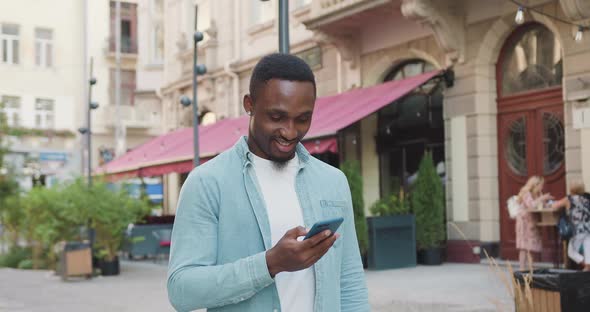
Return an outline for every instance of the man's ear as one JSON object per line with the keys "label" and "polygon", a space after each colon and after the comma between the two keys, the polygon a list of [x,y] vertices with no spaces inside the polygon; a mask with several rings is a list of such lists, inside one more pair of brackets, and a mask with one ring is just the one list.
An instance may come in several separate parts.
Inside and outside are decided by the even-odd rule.
{"label": "man's ear", "polygon": [[245,94],[243,98],[243,107],[244,109],[249,115],[253,113],[254,106],[253,103],[251,96],[249,94]]}

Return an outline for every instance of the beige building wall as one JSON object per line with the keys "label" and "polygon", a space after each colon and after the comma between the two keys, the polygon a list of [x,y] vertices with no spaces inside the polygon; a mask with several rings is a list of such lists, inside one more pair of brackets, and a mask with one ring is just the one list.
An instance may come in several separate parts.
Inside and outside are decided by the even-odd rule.
{"label": "beige building wall", "polygon": [[[469,0],[464,7],[444,6],[428,12],[430,19],[419,16],[425,12],[403,12],[401,5],[420,1],[391,2],[391,8],[380,18],[371,19],[362,24],[350,42],[342,42],[306,28],[302,21],[313,19],[316,2],[291,11],[291,53],[297,53],[319,45],[322,55],[322,66],[315,69],[319,96],[332,95],[355,87],[377,85],[395,65],[404,60],[415,58],[426,60],[438,68],[454,67],[455,85],[445,91],[444,116],[447,183],[446,194],[449,239],[467,239],[488,242],[499,241],[499,200],[496,84],[495,65],[504,42],[517,26],[514,22],[515,6],[507,1]],[[167,131],[182,126],[190,126],[190,110],[181,108],[178,102],[181,95],[191,96],[192,41],[192,7],[199,4],[199,30],[205,31],[205,40],[199,44],[199,61],[208,67],[208,73],[200,77],[198,91],[200,108],[213,112],[217,119],[237,116],[244,113],[241,107],[242,96],[247,93],[251,70],[260,56],[277,50],[276,4],[272,1],[266,2],[200,1],[167,1],[165,15],[166,22],[163,99],[163,128]],[[590,148],[587,129],[572,129],[573,105],[580,100],[567,99],[567,78],[589,75],[590,44],[575,44],[572,39],[573,30],[536,13],[526,17],[544,24],[556,34],[563,46],[567,178],[584,178],[588,182],[590,175],[587,162]],[[365,186],[365,201],[367,209],[379,196],[379,162],[375,149],[376,117],[370,116],[360,123],[361,161]],[[533,1],[532,5],[542,5],[544,11],[557,13],[561,18],[567,18],[561,8],[561,1]],[[257,5],[270,7],[254,10]],[[367,4],[371,1],[358,1]]]}
{"label": "beige building wall", "polygon": [[[57,175],[63,178],[79,173],[79,139],[77,135],[77,128],[82,125],[78,122],[84,97],[83,34],[83,1],[65,0],[54,3],[46,1],[23,0],[25,1],[0,1],[0,26],[16,25],[18,29],[17,43],[18,51],[6,46],[6,50],[16,51],[17,63],[4,63],[0,56],[0,102],[3,96],[20,97],[20,106],[16,111],[18,115],[18,127],[30,129],[43,129],[69,133],[64,136],[23,136],[10,138],[11,150],[18,153],[27,153],[34,158],[41,152],[49,152],[66,153],[68,158],[68,167],[60,169]],[[49,30],[52,38],[47,42],[43,63],[49,58],[50,64],[39,66],[36,61],[37,55],[37,29]],[[36,99],[50,100],[53,104],[50,123],[45,117],[41,117],[42,125],[37,125]],[[64,19],[62,12],[73,12]]]}
{"label": "beige building wall", "polygon": [[163,55],[161,59],[154,57],[153,26],[161,16],[154,6],[156,1],[148,0],[125,0],[120,3],[129,3],[137,5],[137,16],[136,35],[137,53],[121,53],[121,71],[135,71],[135,81],[134,104],[129,105],[121,100],[121,106],[117,108],[114,96],[115,90],[115,81],[114,72],[117,66],[115,52],[109,50],[109,40],[113,40],[111,36],[111,19],[110,0],[88,1],[89,21],[87,41],[89,62],[92,57],[94,76],[97,80],[97,84],[92,88],[92,99],[100,104],[99,108],[92,111],[92,124],[93,136],[92,149],[93,169],[99,165],[99,148],[115,149],[117,145],[115,133],[119,122],[124,129],[124,136],[123,147],[125,151],[131,149],[158,135],[163,133],[161,125],[162,115],[162,105],[159,95],[159,90],[163,83]]}

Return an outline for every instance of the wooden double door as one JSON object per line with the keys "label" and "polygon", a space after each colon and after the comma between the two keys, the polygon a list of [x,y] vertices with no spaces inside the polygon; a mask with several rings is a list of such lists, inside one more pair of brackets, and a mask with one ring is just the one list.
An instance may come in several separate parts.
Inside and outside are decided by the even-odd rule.
{"label": "wooden double door", "polygon": [[[506,207],[506,202],[509,197],[518,193],[529,177],[535,175],[543,177],[545,181],[543,192],[548,192],[556,198],[562,198],[565,194],[565,151],[564,112],[561,87],[540,92],[524,94],[498,100],[498,141],[500,214],[501,258],[506,259],[517,259],[518,255],[515,242],[515,220],[509,218]],[[540,228],[543,236],[543,251],[539,260],[551,262],[555,259],[556,247],[556,233],[554,227]]]}

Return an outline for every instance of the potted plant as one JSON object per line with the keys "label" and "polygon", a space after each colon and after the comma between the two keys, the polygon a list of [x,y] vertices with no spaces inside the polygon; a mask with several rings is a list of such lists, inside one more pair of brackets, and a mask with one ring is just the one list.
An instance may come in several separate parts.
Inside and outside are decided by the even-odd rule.
{"label": "potted plant", "polygon": [[359,248],[364,267],[367,268],[368,236],[367,225],[364,208],[363,187],[363,182],[360,170],[360,164],[356,161],[347,161],[342,164],[341,169],[347,178],[351,193],[356,232]]}
{"label": "potted plant", "polygon": [[413,187],[411,202],[413,211],[416,217],[416,237],[418,248],[418,255],[419,263],[430,265],[437,265],[442,263],[442,259],[443,251],[442,247],[445,241],[444,198],[443,188],[441,180],[437,173],[433,162],[431,153],[427,152],[423,157],[419,166],[418,176]]}
{"label": "potted plant", "polygon": [[367,219],[369,231],[369,240],[370,240],[368,261],[370,269],[386,269],[408,267],[414,267],[416,264],[416,251],[415,218],[410,212],[408,200],[402,188],[398,194],[393,194],[379,200],[371,206],[371,212],[374,216]]}
{"label": "potted plant", "polygon": [[117,190],[110,188],[104,183],[95,183],[90,192],[90,198],[94,199],[91,210],[91,219],[90,223],[95,232],[95,241],[94,245],[99,259],[99,266],[102,275],[119,275],[119,261],[118,254],[124,242],[125,236],[125,232],[129,224],[138,222],[146,216],[149,212],[150,208],[146,200],[133,198],[130,196],[124,188]]}

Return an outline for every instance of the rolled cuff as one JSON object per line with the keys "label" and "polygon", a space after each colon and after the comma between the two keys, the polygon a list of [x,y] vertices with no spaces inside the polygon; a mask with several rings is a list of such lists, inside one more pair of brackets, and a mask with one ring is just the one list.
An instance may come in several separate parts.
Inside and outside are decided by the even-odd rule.
{"label": "rolled cuff", "polygon": [[249,269],[251,278],[254,287],[257,291],[262,289],[275,282],[274,281],[269,272],[266,260],[266,252],[261,252],[251,257],[249,263]]}

